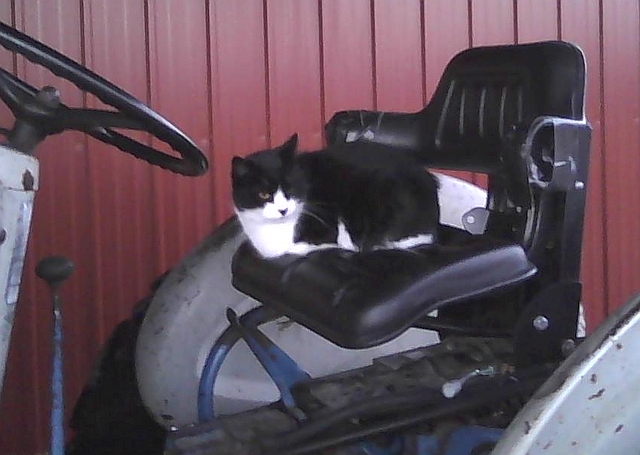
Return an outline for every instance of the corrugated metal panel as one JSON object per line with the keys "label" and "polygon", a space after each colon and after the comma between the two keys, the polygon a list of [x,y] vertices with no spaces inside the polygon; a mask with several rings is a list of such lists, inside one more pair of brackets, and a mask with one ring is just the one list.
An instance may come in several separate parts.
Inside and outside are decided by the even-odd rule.
{"label": "corrugated metal panel", "polygon": [[382,0],[373,2],[374,20],[374,37],[376,108],[385,111],[416,111],[424,106],[423,83],[423,41],[421,3],[417,0],[404,0],[399,2],[394,0]]}
{"label": "corrugated metal panel", "polygon": [[[153,244],[154,223],[148,212],[153,203],[151,171],[147,164],[129,157],[98,141],[87,140],[88,173],[91,184],[87,188],[91,196],[92,219],[95,231],[91,268],[95,277],[94,307],[98,337],[103,340],[107,336],[115,320],[125,318],[130,312],[130,300],[143,294],[148,286],[144,281],[150,280],[155,272],[150,265],[158,263]],[[140,27],[145,18],[143,4],[118,0],[107,5],[103,2],[88,2],[83,5],[84,46],[85,64],[142,100],[147,101],[148,83],[147,66],[140,64],[140,59],[146,52],[144,27]],[[88,107],[98,107],[102,104],[91,96],[87,101]],[[135,134],[138,140],[146,140],[145,134]],[[87,318],[85,323],[90,324],[91,320]]]}
{"label": "corrugated metal panel", "polygon": [[335,0],[323,2],[321,11],[322,31],[322,60],[325,122],[336,112],[348,109],[372,109],[375,103],[374,96],[373,36],[371,4],[370,0]]}
{"label": "corrugated metal panel", "polygon": [[262,0],[238,0],[231,2],[212,2],[210,6],[209,21],[209,29],[211,33],[211,44],[210,48],[211,70],[213,151],[210,158],[211,170],[214,186],[215,222],[219,224],[231,215],[232,207],[230,192],[230,162],[233,155],[245,155],[252,151],[268,147],[266,67],[264,10]]}
{"label": "corrugated metal panel", "polygon": [[638,241],[640,230],[640,194],[638,177],[640,173],[640,118],[640,39],[638,2],[621,0],[602,1],[604,86],[603,96],[605,137],[604,144],[605,167],[604,182],[604,203],[606,238],[607,291],[607,309],[611,310],[638,290],[640,279],[638,268],[640,261],[640,248]]}
{"label": "corrugated metal panel", "polygon": [[[178,125],[204,150],[209,150],[210,137],[209,70],[209,37],[207,6],[203,1],[177,2],[169,0],[154,0],[146,3],[149,23],[149,55],[151,106],[162,112],[174,123]],[[162,272],[173,264],[204,235],[208,233],[213,223],[212,183],[211,173],[194,180],[154,168],[153,176],[155,236],[154,243],[159,255],[159,266],[156,272]]]}
{"label": "corrugated metal panel", "polygon": [[[582,47],[587,59],[587,83],[586,106],[587,116],[593,128],[587,199],[587,206],[583,242],[582,279],[584,286],[584,302],[588,309],[586,313],[588,327],[594,327],[604,318],[606,309],[605,247],[604,224],[604,185],[603,176],[604,162],[602,113],[604,108],[602,103],[601,44],[601,35],[593,32],[600,29],[600,5],[598,0],[562,0],[561,5],[561,38],[575,42]],[[623,301],[618,301],[614,305],[620,305]],[[637,211],[634,216],[638,216]]]}
{"label": "corrugated metal panel", "polygon": [[515,7],[516,3],[512,0],[493,0],[489,6],[486,2],[476,0],[470,2],[471,6],[470,14],[471,18],[470,22],[471,42],[473,46],[489,45],[494,44],[507,44],[515,42],[516,37],[515,34],[516,30]]}
{"label": "corrugated metal panel", "polygon": [[516,41],[520,43],[544,40],[559,39],[559,6],[560,4],[558,0],[520,0],[515,4],[516,18]]}
{"label": "corrugated metal panel", "polygon": [[287,0],[271,0],[265,2],[266,14],[266,45],[268,76],[269,120],[270,137],[272,145],[280,144],[295,132],[299,134],[301,148],[319,147],[322,142],[322,124],[321,73],[319,7],[318,2],[294,2]]}
{"label": "corrugated metal panel", "polygon": [[[201,237],[230,214],[229,159],[280,142],[297,130],[305,148],[320,146],[323,123],[338,109],[365,108],[415,110],[430,96],[445,65],[456,51],[472,45],[521,42],[560,37],[580,44],[588,58],[587,114],[594,127],[583,266],[588,321],[592,327],[640,286],[640,277],[634,274],[640,260],[640,244],[635,240],[640,229],[640,165],[638,120],[640,107],[640,43],[638,0],[322,0],[301,2],[290,0],[195,0],[184,2],[137,0],[15,0],[0,2],[0,17],[87,65],[150,104],[191,135],[209,154],[212,170],[205,178],[189,179],[159,171],[75,133],[49,139],[38,152],[42,162],[42,190],[38,193],[33,229],[0,418],[0,453],[30,454],[45,450],[47,443],[50,317],[47,293],[32,273],[36,259],[50,253],[65,253],[75,261],[78,270],[64,289],[66,342],[67,404],[71,407],[89,373],[100,346],[116,323],[127,316],[134,302],[145,294],[151,278],[171,265]],[[19,59],[16,71],[34,85],[54,82],[62,88],[65,101],[80,106],[85,100],[71,84],[61,84],[47,73]],[[11,68],[13,58],[0,50],[0,63]],[[7,112],[0,107],[0,122],[6,126]],[[483,177],[459,174],[483,184]]]}

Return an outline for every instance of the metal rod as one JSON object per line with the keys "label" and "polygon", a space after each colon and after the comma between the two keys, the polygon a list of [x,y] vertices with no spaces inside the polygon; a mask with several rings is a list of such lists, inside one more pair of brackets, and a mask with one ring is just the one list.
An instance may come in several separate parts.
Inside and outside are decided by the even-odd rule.
{"label": "metal rod", "polygon": [[[197,408],[198,406],[198,419],[200,423],[212,421],[215,417],[214,398],[214,390],[216,381],[224,360],[231,349],[240,338],[240,334],[235,329],[232,325],[229,325],[216,341],[212,347],[206,359],[199,382]],[[277,318],[278,314],[268,307],[260,305],[244,314],[240,318],[242,324],[255,327]]]}
{"label": "metal rod", "polygon": [[63,380],[62,323],[61,302],[57,291],[53,292],[53,347],[52,380],[51,386],[52,396],[51,423],[51,455],[64,455],[64,407]]}

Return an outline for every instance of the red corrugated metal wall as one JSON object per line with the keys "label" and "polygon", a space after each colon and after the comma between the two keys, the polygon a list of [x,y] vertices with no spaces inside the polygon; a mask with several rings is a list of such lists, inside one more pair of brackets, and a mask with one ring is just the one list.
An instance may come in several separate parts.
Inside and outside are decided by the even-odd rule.
{"label": "red corrugated metal wall", "polygon": [[[65,253],[75,261],[78,270],[64,289],[67,405],[70,409],[87,377],[102,342],[116,323],[128,316],[133,303],[145,294],[149,282],[230,214],[228,178],[230,157],[268,146],[297,131],[305,148],[322,144],[322,124],[337,110],[346,108],[419,109],[431,94],[443,68],[454,53],[469,46],[560,38],[573,41],[583,47],[588,59],[588,116],[594,128],[583,267],[588,322],[593,326],[640,287],[640,241],[640,136],[640,21],[638,0],[183,0],[5,0],[0,3],[0,18],[85,64],[148,103],[186,131],[208,153],[212,168],[206,177],[191,179],[165,173],[73,132],[49,139],[40,149],[42,188],[38,193],[31,239],[0,417],[0,454],[31,454],[43,450],[47,445],[50,317],[47,293],[32,273],[36,259],[51,253]],[[96,105],[67,83],[61,83],[46,72],[2,51],[0,62],[35,86],[53,82],[61,88],[66,103]],[[8,123],[7,110],[1,109],[0,124]]]}

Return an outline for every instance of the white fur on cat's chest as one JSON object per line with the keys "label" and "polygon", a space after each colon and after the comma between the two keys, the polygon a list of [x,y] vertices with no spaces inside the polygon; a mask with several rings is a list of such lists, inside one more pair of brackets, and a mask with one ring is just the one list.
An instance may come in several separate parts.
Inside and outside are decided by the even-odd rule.
{"label": "white fur on cat's chest", "polygon": [[341,221],[338,227],[339,232],[337,244],[310,244],[306,242],[294,242],[295,233],[300,214],[300,207],[296,207],[293,212],[288,216],[276,219],[265,218],[263,209],[244,210],[236,212],[245,232],[256,249],[264,258],[273,258],[289,253],[303,255],[315,250],[338,247],[357,251],[344,225]]}
{"label": "white fur on cat's chest", "polygon": [[298,220],[298,216],[291,216],[276,220],[257,220],[245,211],[237,213],[241,221],[245,231],[255,248],[265,257],[274,257],[282,255],[286,253],[292,249],[294,242],[294,237],[296,225]]}

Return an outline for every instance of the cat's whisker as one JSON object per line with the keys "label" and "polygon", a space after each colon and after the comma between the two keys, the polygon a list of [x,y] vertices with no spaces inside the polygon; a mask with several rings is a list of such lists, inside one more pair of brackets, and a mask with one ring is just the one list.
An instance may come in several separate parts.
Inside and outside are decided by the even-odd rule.
{"label": "cat's whisker", "polygon": [[326,202],[310,200],[306,200],[305,203],[307,205],[314,205],[319,207],[323,206],[327,207],[331,207],[333,205],[331,204]]}
{"label": "cat's whisker", "polygon": [[419,256],[421,255],[421,253],[412,248],[408,248],[410,249],[406,249],[402,250],[405,251],[411,254]]}
{"label": "cat's whisker", "polygon": [[310,211],[303,208],[302,210],[302,214],[303,213],[314,218],[326,226],[329,227],[329,224],[317,215]]}

